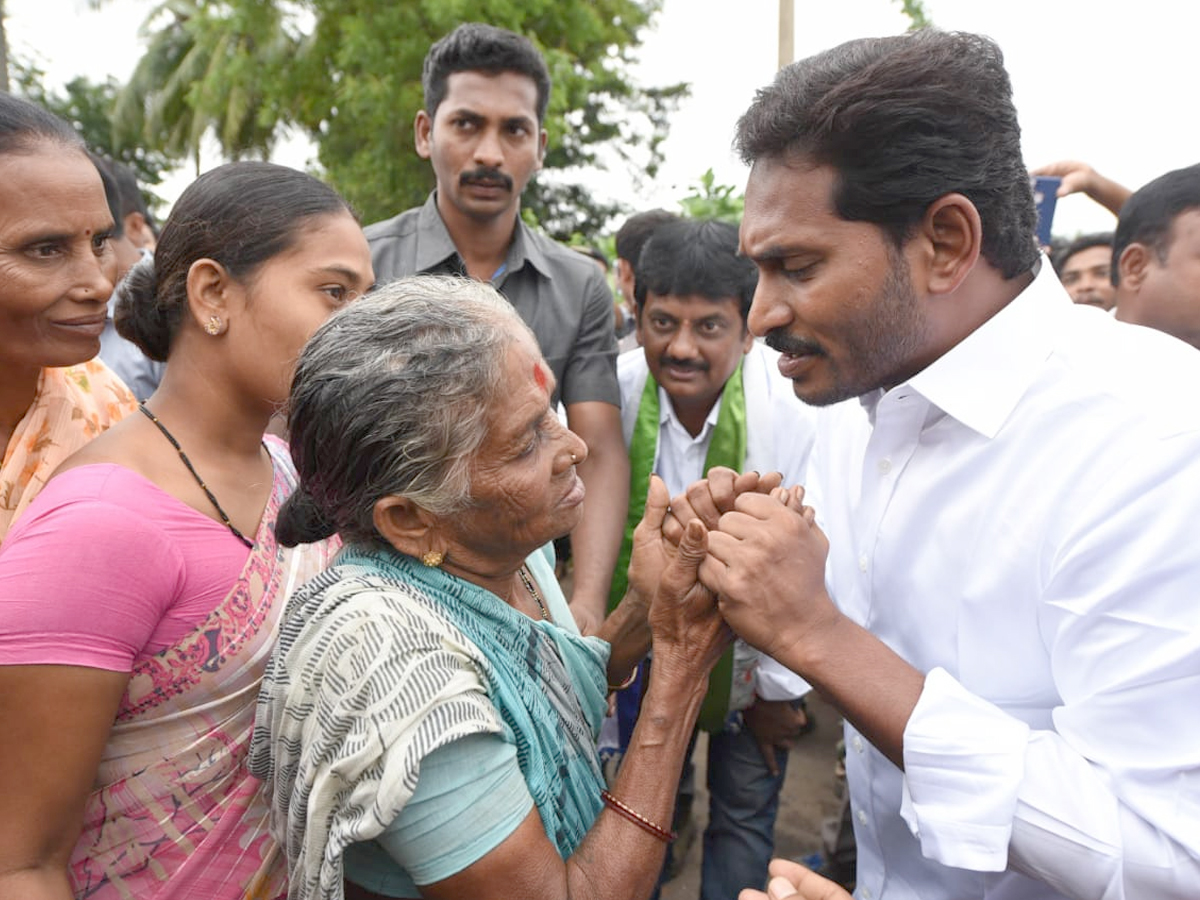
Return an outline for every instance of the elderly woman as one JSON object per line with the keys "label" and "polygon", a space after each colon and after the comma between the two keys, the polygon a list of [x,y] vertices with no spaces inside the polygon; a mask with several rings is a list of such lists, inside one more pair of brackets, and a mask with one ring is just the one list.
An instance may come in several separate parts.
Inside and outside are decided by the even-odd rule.
{"label": "elderly woman", "polygon": [[[292,387],[289,424],[301,485],[280,515],[277,534],[284,543],[316,539],[336,530],[347,543],[334,566],[298,592],[290,603],[260,699],[250,765],[273,789],[276,829],[288,852],[291,898],[334,898],[349,897],[644,898],[652,892],[661,865],[679,772],[711,668],[730,638],[708,593],[694,581],[707,536],[697,520],[676,549],[660,537],[668,502],[664,485],[655,479],[636,540],[629,593],[597,637],[581,638],[555,580],[546,545],[578,523],[584,491],[575,470],[588,449],[554,414],[552,376],[525,324],[490,286],[472,280],[426,277],[392,283],[335,316],[306,346]],[[630,676],[652,633],[656,652],[642,716],[617,783],[606,792],[594,742],[610,688]]]}
{"label": "elderly woman", "polygon": [[[283,442],[262,438],[269,419],[286,398],[296,358],[307,339],[328,316],[374,282],[368,246],[356,219],[338,193],[305,173],[265,163],[242,162],[205,173],[180,196],[162,232],[156,256],[135,265],[121,287],[116,326],[155,360],[169,360],[161,386],[145,404],[68,459],[12,529],[0,555],[0,896],[36,900],[67,897],[208,900],[281,897],[286,891],[282,854],[268,831],[268,800],[246,766],[257,693],[287,593],[328,563],[333,546],[280,547],[272,527],[296,480]],[[105,297],[95,303],[98,335]],[[26,253],[39,261],[42,243]]]}
{"label": "elderly woman", "polygon": [[106,306],[115,281],[116,259],[110,242],[114,227],[101,179],[76,132],[65,122],[36,106],[0,91],[0,543],[61,461],[136,407],[134,399],[122,382],[94,357],[98,353]]}

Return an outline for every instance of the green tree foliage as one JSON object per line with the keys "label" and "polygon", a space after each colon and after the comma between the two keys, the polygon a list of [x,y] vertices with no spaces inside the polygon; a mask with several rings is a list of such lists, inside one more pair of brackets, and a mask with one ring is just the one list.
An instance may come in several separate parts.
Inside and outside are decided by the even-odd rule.
{"label": "green tree foliage", "polygon": [[550,137],[545,170],[527,192],[524,202],[545,229],[557,237],[598,232],[617,210],[579,186],[573,176],[596,165],[622,165],[634,180],[655,176],[669,115],[686,86],[644,89],[632,84],[627,69],[642,33],[662,0],[257,0],[164,0],[149,17],[142,31],[150,44],[117,108],[122,127],[137,128],[148,144],[174,155],[195,154],[205,133],[213,133],[226,157],[268,154],[284,127],[297,127],[314,139],[324,176],[354,204],[368,222],[421,203],[432,186],[432,171],[413,151],[412,123],[423,102],[420,80],[423,59],[431,43],[463,21],[483,21],[528,35],[546,55],[554,84],[546,125]]}
{"label": "green tree foliage", "polygon": [[928,15],[925,9],[923,0],[893,0],[901,6],[903,14],[909,19],[910,24],[908,30],[915,31],[932,26],[932,20]]}
{"label": "green tree foliage", "polygon": [[691,188],[691,193],[679,200],[682,215],[689,218],[700,219],[714,219],[740,225],[744,207],[744,197],[734,186],[717,184],[713,170],[709,168]]}
{"label": "green tree foliage", "polygon": [[226,158],[269,157],[286,114],[278,89],[280,68],[286,68],[300,48],[300,39],[284,28],[284,5],[265,2],[209,3],[198,0],[166,0],[151,12],[140,31],[148,46],[118,100],[115,111],[117,125],[122,131],[139,134],[144,143],[176,158],[191,156],[199,163],[200,143],[210,128]]}

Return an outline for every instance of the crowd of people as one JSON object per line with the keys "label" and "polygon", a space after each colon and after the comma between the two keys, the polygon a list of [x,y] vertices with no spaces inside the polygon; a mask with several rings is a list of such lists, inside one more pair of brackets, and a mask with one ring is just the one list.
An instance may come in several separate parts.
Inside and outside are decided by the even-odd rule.
{"label": "crowd of people", "polygon": [[[1189,712],[1200,689],[1200,619],[1189,607],[1200,573],[1190,514],[1200,506],[1200,408],[1200,165],[1171,172],[1132,192],[1075,160],[1038,169],[1114,211],[1114,232],[1039,247],[1033,194],[1002,52],[985,36],[932,30],[850,42],[783,68],[736,123],[736,148],[750,168],[740,226],[646,210],[617,232],[614,299],[599,261],[549,240],[521,218],[521,192],[545,159],[550,70],[530,40],[501,28],[464,23],[429,48],[413,135],[437,182],[425,205],[364,228],[339,193],[313,176],[267,162],[232,162],[198,177],[158,228],[123,166],[92,153],[69,125],[31,103],[0,93],[0,729],[0,900],[87,898],[553,898],[641,900],[658,896],[690,818],[694,744],[706,733],[709,807],[702,840],[702,900],[845,900],[843,887],[793,861],[770,858],[789,748],[813,727],[804,697],[815,689],[842,717],[860,900],[1182,900],[1200,895],[1200,725]],[[570,536],[569,596],[556,574],[555,544]]]}

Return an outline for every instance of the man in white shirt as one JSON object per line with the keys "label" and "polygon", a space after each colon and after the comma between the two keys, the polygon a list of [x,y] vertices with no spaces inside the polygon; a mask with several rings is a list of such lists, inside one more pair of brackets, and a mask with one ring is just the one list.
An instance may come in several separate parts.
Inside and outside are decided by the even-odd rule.
{"label": "man in white shirt", "polygon": [[[801,404],[777,369],[778,354],[754,342],[745,321],[758,277],[753,263],[738,254],[738,227],[717,221],[675,220],[657,226],[639,256],[636,290],[636,325],[641,346],[618,356],[623,433],[631,458],[630,526],[635,525],[645,505],[648,475],[655,471],[674,495],[718,465],[734,471],[781,472],[786,485],[800,484],[814,438],[813,411]],[[701,711],[701,726],[709,733],[707,779],[711,809],[704,837],[700,897],[704,900],[732,900],[741,889],[765,883],[789,744],[808,729],[802,697],[810,688],[797,676],[739,641],[711,676],[709,694]],[[622,692],[622,706],[636,708],[636,696]],[[629,530],[621,553],[627,566]],[[623,584],[613,587],[616,598],[625,590]]]}
{"label": "man in white shirt", "polygon": [[[724,509],[700,574],[738,635],[807,678],[846,717],[847,769],[858,849],[857,898],[894,900],[1162,900],[1200,897],[1200,617],[1200,548],[1195,521],[1200,505],[1200,353],[1178,340],[1072,303],[1034,246],[1035,216],[1007,74],[997,45],[979,35],[927,32],[851,42],[783,69],[739,121],[737,145],[750,170],[741,235],[742,251],[760,267],[749,327],[783,354],[780,366],[801,399],[822,407],[805,508],[796,494],[732,496],[715,482],[706,501]],[[672,510],[688,519],[688,498],[676,498]]]}
{"label": "man in white shirt", "polygon": [[1122,208],[1113,244],[1112,271],[1120,320],[1156,328],[1200,348],[1200,168],[1199,164],[1165,173],[1136,191]]}

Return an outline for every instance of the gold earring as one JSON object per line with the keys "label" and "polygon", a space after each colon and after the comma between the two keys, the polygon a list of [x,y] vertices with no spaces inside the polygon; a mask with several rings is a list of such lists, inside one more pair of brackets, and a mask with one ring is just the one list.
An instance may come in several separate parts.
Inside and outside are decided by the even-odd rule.
{"label": "gold earring", "polygon": [[211,336],[215,336],[221,333],[222,327],[222,322],[220,318],[215,315],[212,315],[204,326],[205,332]]}
{"label": "gold earring", "polygon": [[425,566],[433,568],[439,567],[442,563],[444,559],[444,554],[440,551],[432,550],[423,554],[421,561]]}

